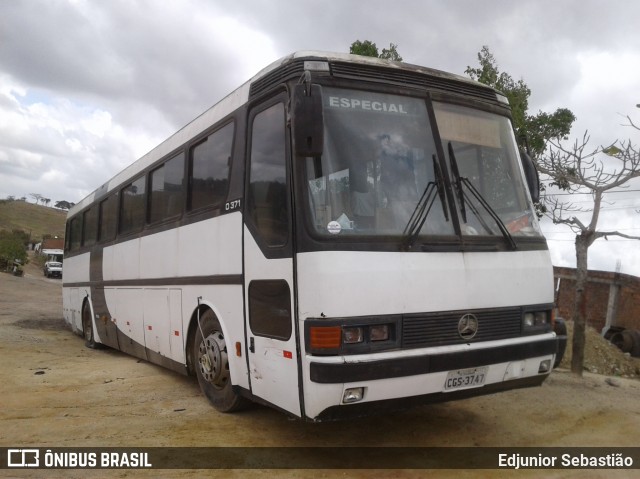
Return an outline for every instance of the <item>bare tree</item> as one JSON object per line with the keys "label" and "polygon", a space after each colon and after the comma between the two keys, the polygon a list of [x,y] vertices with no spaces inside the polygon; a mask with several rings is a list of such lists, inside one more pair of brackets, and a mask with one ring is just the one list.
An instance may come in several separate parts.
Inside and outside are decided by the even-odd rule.
{"label": "bare tree", "polygon": [[[572,200],[560,200],[554,195],[546,195],[547,214],[554,223],[567,225],[575,233],[576,257],[576,288],[574,310],[574,329],[572,345],[573,349],[571,367],[573,373],[582,376],[585,344],[586,311],[587,307],[585,289],[588,277],[588,249],[597,239],[615,236],[640,241],[640,237],[627,235],[617,231],[603,231],[597,228],[604,196],[613,189],[625,187],[630,180],[640,176],[640,149],[629,141],[617,141],[608,147],[598,147],[592,151],[587,148],[589,137],[586,132],[581,141],[576,140],[572,147],[566,148],[558,141],[551,141],[551,146],[546,154],[537,158],[537,167],[540,172],[550,177],[553,185],[571,193],[590,193],[593,201],[591,208],[578,207]],[[636,130],[640,129],[628,116],[629,125]]]}
{"label": "bare tree", "polygon": [[29,196],[31,196],[36,202],[36,204],[39,204],[40,200],[44,197],[40,194],[36,193],[30,193]]}

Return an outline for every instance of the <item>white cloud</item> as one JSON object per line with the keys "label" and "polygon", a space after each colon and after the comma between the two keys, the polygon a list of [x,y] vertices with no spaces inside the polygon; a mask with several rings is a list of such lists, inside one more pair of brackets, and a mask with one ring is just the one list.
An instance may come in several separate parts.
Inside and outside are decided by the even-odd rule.
{"label": "white cloud", "polygon": [[568,98],[569,103],[578,118],[573,133],[577,136],[588,130],[594,145],[607,145],[619,138],[627,138],[634,133],[621,125],[626,122],[625,115],[637,116],[636,104],[640,103],[640,52],[623,50],[621,51],[590,51],[577,53],[576,58],[580,68],[576,72],[576,81]]}
{"label": "white cloud", "polygon": [[112,121],[112,116],[109,112],[84,104],[77,104],[64,97],[50,97],[50,103],[24,103],[28,97],[28,88],[11,83],[4,77],[1,92],[20,92],[20,96],[11,94],[9,98],[13,101],[0,104],[0,129],[3,133],[0,139],[0,195],[4,197],[11,195],[19,197],[36,192],[53,199],[78,200],[158,142],[158,138],[148,134],[126,134],[124,129]]}

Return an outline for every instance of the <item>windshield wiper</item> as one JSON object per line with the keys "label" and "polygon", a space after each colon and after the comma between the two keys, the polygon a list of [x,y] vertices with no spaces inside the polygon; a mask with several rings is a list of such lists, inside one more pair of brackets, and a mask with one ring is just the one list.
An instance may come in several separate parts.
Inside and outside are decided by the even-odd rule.
{"label": "windshield wiper", "polygon": [[516,250],[517,246],[513,237],[503,222],[495,211],[484,198],[481,194],[469,180],[469,179],[460,175],[453,147],[450,141],[448,147],[449,156],[452,173],[455,178],[456,187],[460,204],[462,218],[465,223],[467,222],[465,204],[465,198],[468,202],[470,208],[485,228],[490,232],[492,231],[488,227],[471,201],[469,201],[469,197],[464,189],[465,186],[471,193],[478,203],[482,206],[495,222],[503,236],[508,243],[512,250]]}
{"label": "windshield wiper", "polygon": [[448,144],[448,148],[450,163],[451,170],[455,180],[456,188],[460,205],[460,209],[461,215],[463,222],[467,222],[464,194],[462,186],[462,179],[460,175],[456,158],[453,149],[452,144],[450,141]]}
{"label": "windshield wiper", "polygon": [[432,181],[427,184],[408,222],[403,231],[404,244],[407,249],[411,248],[424,224],[435,201],[437,192],[440,199],[445,219],[448,223],[449,219],[445,201],[445,193],[443,185],[442,173],[435,154],[432,156],[435,181]]}

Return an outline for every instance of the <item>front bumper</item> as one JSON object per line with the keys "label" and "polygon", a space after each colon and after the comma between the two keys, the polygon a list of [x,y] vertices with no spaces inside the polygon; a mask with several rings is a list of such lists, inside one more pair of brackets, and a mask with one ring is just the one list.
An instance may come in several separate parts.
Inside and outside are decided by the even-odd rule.
{"label": "front bumper", "polygon": [[[518,338],[515,343],[511,340],[506,340],[419,350],[407,355],[407,350],[375,355],[357,356],[345,356],[329,358],[310,357],[307,385],[305,389],[305,411],[308,418],[318,421],[355,417],[424,404],[468,398],[513,389],[540,385],[548,376],[560,342],[553,332],[539,336]],[[449,372],[486,367],[486,382],[481,386],[445,391],[445,384]],[[360,402],[341,404],[345,390],[359,387],[364,388],[363,398]]]}
{"label": "front bumper", "polygon": [[310,376],[312,382],[328,384],[333,383],[346,383],[420,375],[487,365],[506,362],[519,361],[531,358],[556,354],[558,346],[558,341],[556,338],[522,344],[516,344],[457,352],[449,352],[431,355],[414,356],[375,361],[334,363],[328,363],[310,362]]}

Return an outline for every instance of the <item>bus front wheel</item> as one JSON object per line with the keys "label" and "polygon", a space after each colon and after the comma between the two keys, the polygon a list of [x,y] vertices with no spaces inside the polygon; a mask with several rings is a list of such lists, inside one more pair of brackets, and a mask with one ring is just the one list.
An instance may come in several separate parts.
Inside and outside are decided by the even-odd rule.
{"label": "bus front wheel", "polygon": [[214,407],[220,412],[231,412],[241,409],[247,401],[235,392],[232,387],[226,342],[220,324],[211,310],[207,310],[199,317],[199,324],[196,324],[195,340],[193,346],[194,367],[199,384],[202,390]]}

